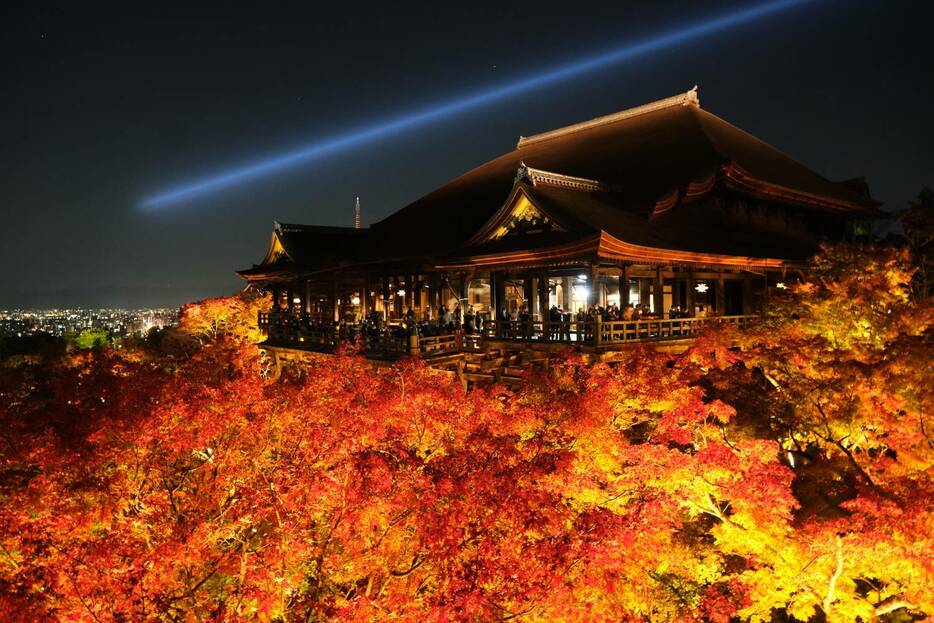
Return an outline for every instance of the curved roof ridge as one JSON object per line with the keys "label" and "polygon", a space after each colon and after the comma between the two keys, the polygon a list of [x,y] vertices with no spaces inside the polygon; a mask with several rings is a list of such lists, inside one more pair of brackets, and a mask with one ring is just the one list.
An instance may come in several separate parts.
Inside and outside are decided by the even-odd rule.
{"label": "curved roof ridge", "polygon": [[[787,153],[745,130],[709,111],[698,108],[692,115],[701,131],[713,150],[723,158],[725,162],[741,168],[760,179],[774,183],[779,186],[790,188],[790,186],[770,180],[768,175],[764,175],[753,166],[739,163],[745,158],[738,157],[737,150],[743,148],[739,141],[746,141],[762,149],[760,154],[767,154],[783,160],[786,165],[791,164],[796,170],[793,175],[818,180],[833,187],[847,198],[846,200],[855,205],[865,204],[867,202],[878,205],[878,203],[868,195],[868,186],[866,190],[867,196],[862,196],[854,190],[850,184],[831,180],[820,173],[812,169]],[[736,137],[727,136],[724,131],[736,133]]]}
{"label": "curved roof ridge", "polygon": [[517,143],[516,149],[532,144],[595,127],[605,125],[651,112],[675,106],[693,106],[700,109],[697,84],[692,89],[674,96],[641,105],[589,120],[526,137],[520,136]]}

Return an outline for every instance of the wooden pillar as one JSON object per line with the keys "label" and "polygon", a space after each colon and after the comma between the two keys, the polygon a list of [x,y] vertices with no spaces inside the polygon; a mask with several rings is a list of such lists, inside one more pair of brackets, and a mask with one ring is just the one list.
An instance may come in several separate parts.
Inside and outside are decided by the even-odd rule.
{"label": "wooden pillar", "polygon": [[638,281],[640,293],[640,305],[648,306],[650,295],[650,280],[645,278],[639,278]]}
{"label": "wooden pillar", "polygon": [[619,279],[620,309],[625,309],[628,305],[630,301],[630,289],[629,285],[630,279],[630,267],[628,264],[621,267]]}
{"label": "wooden pillar", "polygon": [[523,297],[524,299],[523,304],[526,308],[530,316],[534,313],[535,307],[535,292],[533,286],[532,272],[528,271],[523,275]]}
{"label": "wooden pillar", "polygon": [[688,274],[686,289],[686,303],[689,316],[695,316],[695,311],[696,303],[695,305],[696,281],[694,271],[692,268]]}
{"label": "wooden pillar", "polygon": [[294,312],[294,303],[295,293],[290,285],[287,290],[287,308],[290,314]]}
{"label": "wooden pillar", "polygon": [[715,282],[715,306],[717,315],[725,315],[725,287],[723,274],[719,273]]}
{"label": "wooden pillar", "polygon": [[661,267],[657,267],[655,276],[653,289],[654,309],[654,313],[660,318],[664,316],[664,286]]}
{"label": "wooden pillar", "polygon": [[506,279],[506,275],[503,273],[496,273],[496,299],[497,303],[496,312],[496,318],[499,318],[499,312],[506,307],[507,302],[505,293]]}
{"label": "wooden pillar", "polygon": [[365,274],[364,279],[363,288],[361,294],[361,317],[365,319],[371,308],[370,293],[370,281],[369,274]]}
{"label": "wooden pillar", "polygon": [[430,273],[428,281],[428,319],[434,318],[438,307],[439,289],[440,282],[438,273]]}
{"label": "wooden pillar", "polygon": [[752,285],[750,275],[744,275],[742,282],[742,313],[745,315],[751,315],[753,311],[752,300]]}
{"label": "wooden pillar", "polygon": [[271,307],[272,311],[280,311],[280,291],[278,287],[271,288],[272,300],[272,305]]}
{"label": "wooden pillar", "polygon": [[383,307],[383,314],[384,320],[388,320],[390,316],[390,307],[392,299],[389,287],[390,283],[388,273],[384,272],[382,276],[382,288],[381,295]]}
{"label": "wooden pillar", "polygon": [[311,282],[306,280],[305,285],[305,301],[304,312],[307,314],[311,314],[313,311],[313,295],[312,291]]}
{"label": "wooden pillar", "polygon": [[330,287],[330,302],[332,313],[332,319],[336,322],[340,320],[339,314],[338,295],[338,279],[336,273],[332,275]]}
{"label": "wooden pillar", "polygon": [[408,309],[414,310],[414,277],[408,274],[405,278],[405,293],[402,313],[406,314]]}
{"label": "wooden pillar", "polygon": [[599,293],[598,288],[599,270],[598,266],[591,264],[589,276],[589,289],[588,287],[589,295],[587,301],[587,305],[588,309],[595,304],[599,304]]}
{"label": "wooden pillar", "polygon": [[460,283],[461,284],[459,298],[459,302],[462,312],[462,318],[465,313],[466,315],[467,308],[470,303],[469,296],[469,287],[471,279],[471,275],[465,273],[462,277]]}
{"label": "wooden pillar", "polygon": [[297,309],[298,314],[301,315],[305,313],[306,303],[306,288],[297,285],[296,290],[296,294],[299,301]]}
{"label": "wooden pillar", "polygon": [[539,309],[540,319],[544,322],[548,320],[549,308],[549,294],[550,290],[549,285],[549,281],[547,271],[543,270],[538,272],[538,285]]}

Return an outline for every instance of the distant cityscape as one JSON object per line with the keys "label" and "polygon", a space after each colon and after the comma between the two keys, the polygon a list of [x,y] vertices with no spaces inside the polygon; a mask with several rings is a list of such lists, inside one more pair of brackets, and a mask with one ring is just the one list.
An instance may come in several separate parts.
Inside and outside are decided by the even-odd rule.
{"label": "distant cityscape", "polygon": [[150,329],[176,325],[178,318],[178,308],[122,309],[106,309],[68,308],[66,309],[22,309],[0,310],[0,337],[20,337],[39,334],[47,334],[59,337],[76,334],[89,329],[102,329],[108,332],[115,338],[146,334]]}

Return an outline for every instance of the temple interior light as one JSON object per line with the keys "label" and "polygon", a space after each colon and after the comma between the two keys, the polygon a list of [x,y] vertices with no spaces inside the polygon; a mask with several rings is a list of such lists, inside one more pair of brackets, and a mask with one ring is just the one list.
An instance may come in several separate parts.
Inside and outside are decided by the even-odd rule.
{"label": "temple interior light", "polygon": [[577,277],[577,279],[583,281],[587,281],[588,277],[586,274],[579,274]]}
{"label": "temple interior light", "polygon": [[360,297],[356,295],[354,295],[351,300],[352,305],[357,306],[361,305],[360,304]]}
{"label": "temple interior light", "polygon": [[397,291],[397,295],[400,296],[405,296],[405,291],[404,289],[400,289]]}
{"label": "temple interior light", "polygon": [[779,289],[786,289],[787,287],[785,283],[783,282],[777,282],[775,287]]}
{"label": "temple interior light", "polygon": [[572,291],[573,299],[576,301],[584,301],[588,300],[590,293],[590,289],[584,286],[573,286]]}
{"label": "temple interior light", "polygon": [[700,293],[704,293],[708,291],[709,287],[706,283],[700,282],[702,283],[697,283],[695,286],[695,290]]}

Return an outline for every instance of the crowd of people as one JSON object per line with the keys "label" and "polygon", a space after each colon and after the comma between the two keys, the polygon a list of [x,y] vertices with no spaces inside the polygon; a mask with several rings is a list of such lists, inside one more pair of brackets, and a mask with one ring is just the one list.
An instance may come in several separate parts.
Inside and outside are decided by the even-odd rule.
{"label": "crowd of people", "polygon": [[[478,334],[481,329],[483,319],[473,306],[468,304],[465,311],[459,303],[451,307],[442,304],[438,307],[436,317],[430,318],[427,308],[421,318],[412,307],[407,307],[398,322],[390,324],[389,328],[395,333],[402,335],[411,335],[416,334],[421,337],[449,334],[462,330],[466,335]],[[386,323],[381,312],[373,311],[363,319],[363,328],[366,333],[372,335],[379,334],[384,330]]]}
{"label": "crowd of people", "polygon": [[[365,334],[375,336],[387,330],[397,336],[416,335],[423,337],[450,334],[461,331],[466,335],[479,334],[483,327],[483,316],[471,305],[467,305],[465,310],[460,304],[450,306],[441,304],[432,319],[427,309],[421,315],[408,306],[397,323],[387,323],[381,312],[372,311],[362,320],[361,327]],[[546,333],[551,340],[571,340],[572,333],[578,335],[578,339],[589,339],[592,328],[598,318],[605,323],[612,322],[686,318],[692,316],[688,309],[673,305],[664,315],[655,314],[647,304],[629,304],[623,307],[613,303],[606,306],[594,304],[587,308],[582,307],[576,313],[554,305],[548,310],[547,323],[542,323],[541,332]],[[497,314],[499,337],[529,339],[537,333],[528,305],[523,305],[514,312],[503,306]],[[710,314],[704,305],[700,305],[695,310],[694,317],[704,317]]]}

